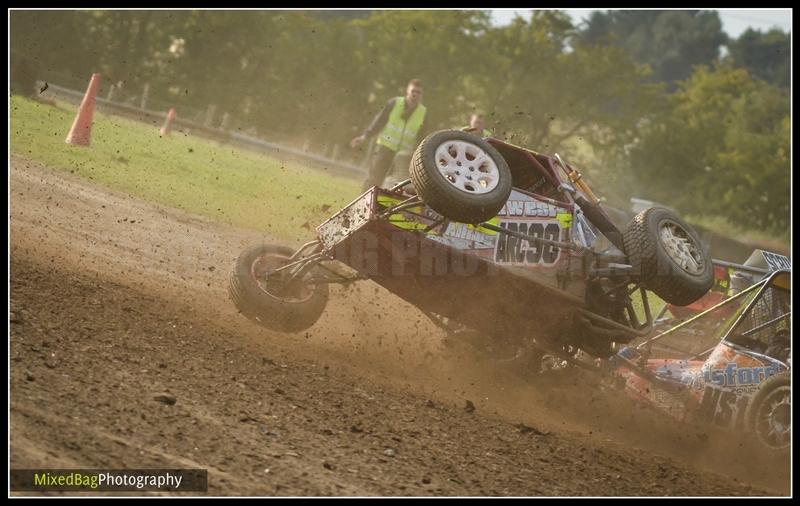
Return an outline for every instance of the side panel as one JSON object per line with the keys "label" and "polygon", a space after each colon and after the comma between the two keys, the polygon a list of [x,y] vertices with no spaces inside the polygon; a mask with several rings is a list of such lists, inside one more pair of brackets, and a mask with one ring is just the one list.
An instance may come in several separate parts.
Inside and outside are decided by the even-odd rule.
{"label": "side panel", "polygon": [[531,281],[475,255],[429,239],[423,234],[401,230],[381,219],[371,222],[336,247],[333,253],[335,258],[360,271],[385,288],[423,310],[437,313],[488,333],[534,337],[535,333],[544,336],[568,325],[574,308],[582,303],[564,292]]}
{"label": "side panel", "polygon": [[[331,256],[357,270],[418,307],[447,316],[488,332],[527,335],[534,329],[542,335],[568,326],[573,309],[584,304],[585,284],[580,278],[584,258],[553,246],[543,246],[483,227],[446,220],[423,204],[396,212],[386,210],[406,200],[408,196],[375,189],[373,195],[368,192],[318,227],[318,236]],[[498,216],[489,221],[494,225],[518,232],[565,242],[571,240],[572,208],[568,205],[513,189],[510,199]]]}
{"label": "side panel", "polygon": [[679,420],[711,425],[730,430],[742,430],[744,426],[744,416],[750,401],[761,383],[771,376],[787,369],[784,365],[766,356],[753,353],[743,348],[722,342],[705,361],[666,359],[650,359],[645,366],[659,378],[677,387],[673,389],[660,388],[659,384],[623,366],[614,373],[625,380],[625,393],[636,400],[646,402],[664,411]]}
{"label": "side panel", "polygon": [[330,218],[317,227],[317,233],[318,239],[322,242],[324,249],[330,249],[340,242],[347,238],[361,227],[367,224],[375,215],[375,200],[376,188],[372,188],[360,196]]}
{"label": "side panel", "polygon": [[[585,295],[585,284],[564,275],[567,271],[579,271],[583,268],[582,259],[571,252],[551,245],[542,245],[482,227],[446,220],[429,231],[425,229],[441,217],[425,206],[420,206],[390,217],[389,222],[399,228],[406,230],[424,230],[428,239],[489,262],[515,275],[565,292],[582,300]],[[572,242],[573,224],[573,206],[550,199],[514,189],[498,215],[488,222],[511,231],[555,241]],[[391,200],[387,195],[379,195],[378,202]],[[395,204],[401,200],[394,197]]]}
{"label": "side panel", "polygon": [[625,381],[625,394],[635,400],[645,402],[665,412],[677,420],[686,420],[687,407],[693,403],[693,397],[690,386],[696,377],[703,363],[702,361],[691,361],[671,359],[650,359],[644,367],[658,377],[675,388],[659,388],[659,382],[649,379],[623,365],[613,373]]}
{"label": "side panel", "polygon": [[783,364],[764,355],[753,353],[746,349],[728,343],[722,342],[705,362],[692,386],[693,393],[697,403],[689,406],[692,419],[702,423],[706,423],[729,429],[739,430],[743,428],[744,414],[751,399],[761,383],[771,376],[786,369]]}

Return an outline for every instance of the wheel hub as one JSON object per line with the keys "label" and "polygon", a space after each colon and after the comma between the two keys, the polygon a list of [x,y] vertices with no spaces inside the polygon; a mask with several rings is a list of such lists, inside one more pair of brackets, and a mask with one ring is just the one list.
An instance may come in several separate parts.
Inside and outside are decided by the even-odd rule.
{"label": "wheel hub", "polygon": [[286,259],[282,257],[274,257],[270,255],[265,255],[255,260],[251,267],[251,274],[261,290],[270,295],[284,300],[288,302],[302,302],[308,299],[313,295],[313,291],[312,287],[303,282],[303,279],[295,279],[292,283],[287,283],[288,272],[274,273],[274,270],[286,263]]}
{"label": "wheel hub", "polygon": [[668,222],[661,226],[660,235],[661,242],[669,257],[679,266],[685,271],[691,274],[698,275],[703,272],[705,265],[702,252],[699,247],[683,228],[672,222]]}
{"label": "wheel hub", "polygon": [[791,423],[790,393],[788,387],[782,387],[777,389],[765,400],[758,417],[756,429],[759,437],[765,444],[773,448],[781,448],[787,445],[790,437]]}
{"label": "wheel hub", "polygon": [[[455,140],[442,143],[435,151],[436,165],[441,175],[451,184],[463,192],[471,194],[484,194],[493,190],[499,184],[499,171],[495,162],[481,147],[466,141]],[[466,167],[469,172],[465,174],[462,167]]]}
{"label": "wheel hub", "polygon": [[789,408],[788,404],[782,403],[773,410],[771,417],[772,425],[775,430],[781,433],[787,432],[790,427],[790,421]]}

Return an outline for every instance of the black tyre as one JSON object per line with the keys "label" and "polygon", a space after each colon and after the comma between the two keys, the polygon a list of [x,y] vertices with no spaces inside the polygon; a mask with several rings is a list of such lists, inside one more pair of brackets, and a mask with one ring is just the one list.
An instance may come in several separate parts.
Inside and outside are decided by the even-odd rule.
{"label": "black tyre", "polygon": [[760,384],[757,391],[750,400],[745,417],[747,430],[767,452],[776,456],[784,456],[788,455],[791,438],[791,402],[790,371],[783,371],[768,378]]}
{"label": "black tyre", "polygon": [[668,209],[655,207],[641,212],[633,218],[623,236],[625,251],[633,268],[632,272],[637,280],[664,300],[675,305],[684,306],[692,303],[707,293],[713,285],[714,273],[711,259],[703,247],[697,232]]}
{"label": "black tyre", "polygon": [[499,152],[486,141],[474,134],[455,130],[444,130],[432,134],[425,138],[413,154],[410,167],[410,176],[417,193],[426,205],[447,218],[455,221],[474,224],[484,222],[496,216],[509,197],[512,187],[512,179],[509,167]]}
{"label": "black tyre", "polygon": [[271,276],[269,273],[280,267],[289,263],[289,259],[294,252],[290,247],[263,244],[249,248],[238,257],[230,278],[229,293],[232,300],[241,313],[250,319],[272,330],[283,332],[297,332],[311,327],[320,317],[326,305],[329,293],[327,284],[311,284],[308,281],[312,274],[308,273],[290,285],[286,285],[286,275],[281,273]]}

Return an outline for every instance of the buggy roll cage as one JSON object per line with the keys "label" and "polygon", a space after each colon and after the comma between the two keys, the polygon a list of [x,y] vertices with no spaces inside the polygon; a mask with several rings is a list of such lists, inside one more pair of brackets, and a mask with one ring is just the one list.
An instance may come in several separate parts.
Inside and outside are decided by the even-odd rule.
{"label": "buggy roll cage", "polygon": [[[752,292],[757,290],[758,292],[743,310],[738,314],[736,318],[720,338],[720,341],[724,340],[739,323],[744,318],[749,314],[752,307],[759,302],[763,292],[775,284],[774,281],[778,276],[787,275],[791,276],[791,271],[787,269],[782,269],[771,272],[768,276],[731,297],[669,329],[651,338],[636,346],[636,350],[645,349],[647,354],[649,355],[650,348],[654,342],[661,339],[686,326],[723,306],[727,305]],[[748,333],[759,330],[765,326],[790,316],[791,311],[773,320],[749,330]],[[713,349],[712,348],[701,353],[693,356],[692,359],[701,357]],[[748,267],[749,270],[767,272],[762,269],[752,268]]]}
{"label": "buggy roll cage", "polygon": [[[667,391],[678,392],[684,389],[684,385],[668,381],[645,368],[653,342],[659,340],[701,317],[754,291],[758,291],[744,309],[739,313],[734,321],[719,339],[720,342],[725,340],[733,329],[737,327],[740,321],[748,315],[753,306],[759,302],[764,291],[774,285],[773,281],[779,276],[787,274],[791,277],[791,271],[787,269],[781,269],[773,272],[768,276],[744,290],[678,325],[667,330],[633,348],[638,351],[643,350],[638,359],[634,361],[619,354],[615,355],[612,359],[624,363],[626,367],[651,380],[654,384]],[[698,359],[717,348],[716,343],[713,347],[689,358],[688,360]],[[786,318],[791,315],[791,311],[775,320]]]}

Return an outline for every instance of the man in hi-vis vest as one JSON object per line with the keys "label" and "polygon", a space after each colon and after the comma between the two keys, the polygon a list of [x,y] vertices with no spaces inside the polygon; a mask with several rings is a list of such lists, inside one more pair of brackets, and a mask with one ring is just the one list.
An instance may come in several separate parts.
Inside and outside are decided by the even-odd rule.
{"label": "man in hi-vis vest", "polygon": [[382,110],[373,120],[363,134],[351,140],[350,146],[354,148],[360,145],[367,139],[379,131],[372,163],[362,189],[364,191],[375,185],[382,185],[396,155],[405,155],[409,157],[419,143],[425,130],[424,123],[426,112],[425,106],[421,104],[423,90],[419,79],[412,79],[408,84],[405,97],[396,97],[389,100]]}

